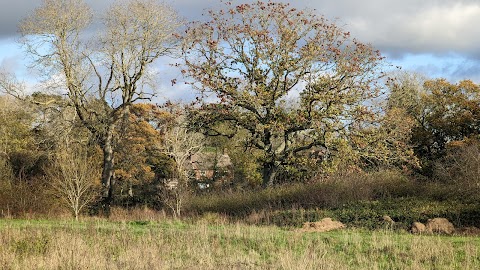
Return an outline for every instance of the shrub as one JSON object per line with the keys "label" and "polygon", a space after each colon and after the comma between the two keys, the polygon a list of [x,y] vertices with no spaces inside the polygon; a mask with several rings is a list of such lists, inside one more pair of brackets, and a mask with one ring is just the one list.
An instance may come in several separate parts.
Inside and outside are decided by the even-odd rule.
{"label": "shrub", "polygon": [[456,227],[471,226],[480,226],[480,211],[477,204],[468,203],[464,203],[457,201],[444,201],[442,202],[412,198],[397,198],[378,201],[362,201],[346,204],[336,208],[318,209],[302,209],[280,210],[272,211],[263,213],[262,218],[257,220],[256,223],[266,225],[273,224],[278,226],[299,227],[306,222],[314,222],[326,217],[330,217],[343,223],[350,227],[355,227],[369,229],[378,229],[386,227],[381,217],[388,215],[396,222],[394,228],[399,229],[407,230],[414,221],[425,222],[431,218],[440,217],[444,217],[451,221]]}
{"label": "shrub", "polygon": [[480,147],[479,142],[470,140],[463,142],[452,142],[449,146],[447,155],[435,164],[434,169],[434,180],[450,188],[450,192],[457,196],[467,196],[472,199],[477,200],[480,196]]}
{"label": "shrub", "polygon": [[244,216],[249,214],[254,211],[300,208],[312,209],[313,208],[338,207],[344,204],[364,200],[372,200],[386,198],[405,197],[413,195],[416,192],[415,183],[400,173],[393,171],[379,171],[381,172],[369,173],[352,174],[347,177],[335,175],[329,178],[306,184],[299,183],[262,190],[255,190],[232,193],[221,193],[192,197],[186,204],[186,208],[187,212],[200,214],[206,212],[216,212],[236,216]]}
{"label": "shrub", "polygon": [[451,221],[457,226],[480,226],[480,209],[476,200],[463,196],[451,185],[435,182],[422,182],[406,176],[397,171],[384,170],[376,172],[351,174],[346,176],[334,175],[327,179],[307,184],[299,184],[287,185],[264,190],[256,190],[233,193],[211,194],[207,196],[192,197],[187,204],[189,214],[199,214],[210,212],[225,214],[235,219],[240,219],[252,224],[273,224],[278,226],[297,227],[306,222],[318,221],[326,216],[340,221],[350,226],[371,229],[377,229],[383,227],[382,217],[387,214],[396,222],[395,229],[408,229],[414,221],[426,222],[428,218],[445,217]]}
{"label": "shrub", "polygon": [[9,217],[25,217],[29,218],[33,217],[52,216],[61,214],[64,212],[59,209],[58,205],[54,198],[49,194],[47,185],[43,179],[34,179],[28,182],[16,180],[12,180],[9,184],[3,186],[5,189],[0,190],[0,216]]}

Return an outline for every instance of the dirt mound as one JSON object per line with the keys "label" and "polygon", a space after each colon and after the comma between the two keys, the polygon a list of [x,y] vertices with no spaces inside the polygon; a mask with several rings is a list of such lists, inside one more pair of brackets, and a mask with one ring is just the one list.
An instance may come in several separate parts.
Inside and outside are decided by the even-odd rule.
{"label": "dirt mound", "polygon": [[390,225],[394,225],[395,223],[395,222],[390,216],[386,215],[385,214],[382,218],[383,222],[386,224]]}
{"label": "dirt mound", "polygon": [[334,221],[330,218],[325,218],[320,221],[316,222],[308,222],[304,223],[302,229],[299,231],[308,232],[324,232],[345,228],[344,224],[338,221]]}
{"label": "dirt mound", "polygon": [[413,222],[412,226],[410,230],[411,233],[417,234],[424,233],[426,231],[426,227],[423,223],[419,222]]}
{"label": "dirt mound", "polygon": [[434,233],[451,234],[455,231],[455,229],[452,223],[450,222],[445,218],[436,218],[432,219],[429,219],[426,224],[426,231],[430,233]]}

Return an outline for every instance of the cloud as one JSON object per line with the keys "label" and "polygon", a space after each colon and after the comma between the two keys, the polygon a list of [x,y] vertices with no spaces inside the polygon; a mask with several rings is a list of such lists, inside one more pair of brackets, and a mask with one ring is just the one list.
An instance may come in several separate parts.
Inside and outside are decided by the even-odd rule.
{"label": "cloud", "polygon": [[[351,32],[353,37],[373,45],[391,58],[400,59],[406,54],[421,54],[430,53],[440,55],[455,53],[463,56],[480,58],[480,2],[476,0],[405,0],[401,1],[395,0],[371,0],[367,1],[349,0],[322,0],[310,1],[304,0],[290,1],[285,0],[281,2],[292,2],[292,6],[312,10],[319,15],[323,15]],[[187,0],[178,0],[173,2],[173,6],[178,10],[180,14],[189,19],[199,19],[205,8],[215,8],[219,7],[218,1],[210,0],[199,1]],[[236,2],[253,2],[253,0]]]}
{"label": "cloud", "polygon": [[392,57],[398,58],[407,53],[424,53],[445,54],[455,53],[475,57],[480,57],[480,27],[480,1],[450,1],[430,0],[418,1],[414,0],[392,1],[372,0],[366,5],[365,1],[343,0],[337,0],[334,4],[327,1],[320,1],[315,4],[319,12],[324,11],[328,17],[339,17],[345,24],[345,28],[362,41],[371,43],[383,52],[388,54]]}
{"label": "cloud", "polygon": [[[22,19],[23,19],[33,12],[35,8],[41,5],[43,1],[41,0],[14,0],[10,1],[4,1],[0,9],[0,39],[12,38],[18,35],[18,26]],[[115,0],[86,0],[85,2],[95,11],[104,11]]]}
{"label": "cloud", "polygon": [[[396,64],[405,62],[406,57],[411,61],[416,61],[416,66],[408,65],[412,68],[430,70],[431,74],[439,74],[444,71],[445,59],[456,58],[471,61],[466,64],[458,64],[452,65],[459,68],[455,72],[447,70],[448,74],[441,77],[452,76],[456,78],[469,75],[479,78],[480,39],[480,1],[476,0],[371,0],[367,1],[349,0],[294,0],[276,0],[284,2],[291,2],[292,6],[303,9],[311,10],[319,15],[323,15],[340,25],[354,37],[364,42],[370,43]],[[16,0],[3,2],[0,11],[0,40],[11,40],[18,35],[17,26],[21,19],[25,17],[41,4],[43,0]],[[202,19],[202,14],[212,8],[221,8],[220,0],[167,0],[166,4],[171,4],[186,21]],[[116,0],[85,0],[95,11],[100,13]],[[0,52],[0,59],[5,67],[16,61],[10,58],[2,60],[1,54],[8,52]],[[235,3],[253,2],[257,0],[231,0]],[[425,59],[424,55],[433,55],[426,60],[434,62],[421,62]]]}
{"label": "cloud", "polygon": [[152,79],[155,95],[153,102],[161,104],[167,101],[182,103],[188,103],[194,101],[197,93],[193,90],[191,86],[186,84],[182,76],[180,68],[174,66],[179,60],[166,56],[165,56],[158,59],[153,65],[149,67],[148,72]]}
{"label": "cloud", "polygon": [[35,7],[41,4],[41,0],[16,0],[12,1],[3,1],[6,3],[2,3],[2,7],[0,9],[0,39],[8,38],[17,35],[17,26],[22,18],[23,18],[33,11]]}
{"label": "cloud", "polygon": [[457,65],[451,66],[450,69],[451,70],[451,74],[450,78],[452,78],[456,81],[468,79],[473,81],[477,83],[480,83],[480,60],[463,59],[465,60],[463,61]]}
{"label": "cloud", "polygon": [[[345,30],[351,31],[353,36],[365,42],[371,43],[385,53],[393,57],[400,57],[406,53],[426,53],[445,54],[453,52],[461,54],[480,58],[480,12],[480,2],[475,0],[402,0],[371,0],[367,1],[349,0],[318,0],[314,1],[300,0],[295,1],[281,0],[283,2],[292,2],[292,6],[308,9],[316,9],[315,13],[322,14],[344,26]],[[3,4],[0,13],[0,38],[16,36],[18,23],[37,6],[41,4],[42,0],[14,0]],[[219,0],[176,0],[169,3],[188,21],[202,18],[202,14],[207,9],[220,7]],[[97,12],[103,12],[114,0],[87,0],[86,2]],[[253,0],[240,1],[234,1],[234,3],[253,2]]]}
{"label": "cloud", "polygon": [[423,74],[430,78],[445,78],[453,82],[457,82],[461,80],[471,80],[477,83],[480,83],[480,60],[472,58],[468,58],[457,54],[452,54],[441,56],[430,54],[409,54],[397,60],[397,63],[404,68],[403,69],[412,71]]}
{"label": "cloud", "polygon": [[1,60],[0,65],[0,70],[3,71],[10,73],[14,73],[20,66],[20,64],[17,57],[15,56],[9,56],[11,57],[6,57]]}

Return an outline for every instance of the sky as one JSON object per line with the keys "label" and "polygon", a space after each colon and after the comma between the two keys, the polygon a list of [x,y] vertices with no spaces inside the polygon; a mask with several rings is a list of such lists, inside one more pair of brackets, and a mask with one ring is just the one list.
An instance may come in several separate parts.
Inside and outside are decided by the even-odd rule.
{"label": "sky", "polygon": [[[418,72],[430,78],[445,78],[453,83],[466,78],[480,84],[480,0],[292,0],[288,1],[278,0],[282,2],[288,2],[296,8],[312,10],[316,13],[336,22],[346,30],[351,32],[352,36],[379,49],[389,62],[396,66],[401,66],[403,70]],[[31,82],[35,81],[32,71],[27,69],[24,53],[16,42],[18,35],[17,24],[37,6],[41,4],[42,0],[16,0],[3,2],[0,11],[0,70],[12,72]],[[169,4],[187,21],[201,19],[206,10],[219,7],[219,0],[164,0]],[[163,71],[166,78],[160,84],[161,98],[177,100],[186,99],[192,96],[183,85],[171,86],[168,82],[176,76],[166,62],[162,61],[157,67],[158,71]],[[105,10],[113,0],[85,0],[96,11]],[[234,3],[252,2],[254,0],[233,0]]]}

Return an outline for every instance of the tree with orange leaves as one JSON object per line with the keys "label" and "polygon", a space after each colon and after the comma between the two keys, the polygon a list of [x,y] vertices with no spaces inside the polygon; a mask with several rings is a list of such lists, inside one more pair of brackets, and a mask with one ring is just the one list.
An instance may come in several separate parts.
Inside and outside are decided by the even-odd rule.
{"label": "tree with orange leaves", "polygon": [[123,138],[118,144],[115,150],[117,154],[117,164],[115,168],[116,179],[118,179],[116,194],[117,202],[125,205],[140,204],[154,204],[158,196],[158,191],[156,187],[160,178],[170,173],[173,165],[170,158],[166,155],[162,153],[163,130],[167,124],[171,122],[173,117],[172,115],[154,104],[148,103],[139,103],[132,106],[128,119],[121,128],[121,134],[118,135]]}
{"label": "tree with orange leaves", "polygon": [[422,160],[423,173],[431,175],[434,162],[446,154],[447,146],[457,141],[462,141],[469,138],[477,138],[480,133],[480,86],[469,80],[464,80],[455,84],[443,79],[423,79],[414,74],[404,74],[397,77],[395,83],[391,85],[391,95],[389,99],[389,107],[401,108],[406,111],[408,117],[415,121],[412,131],[411,140],[415,153]]}

